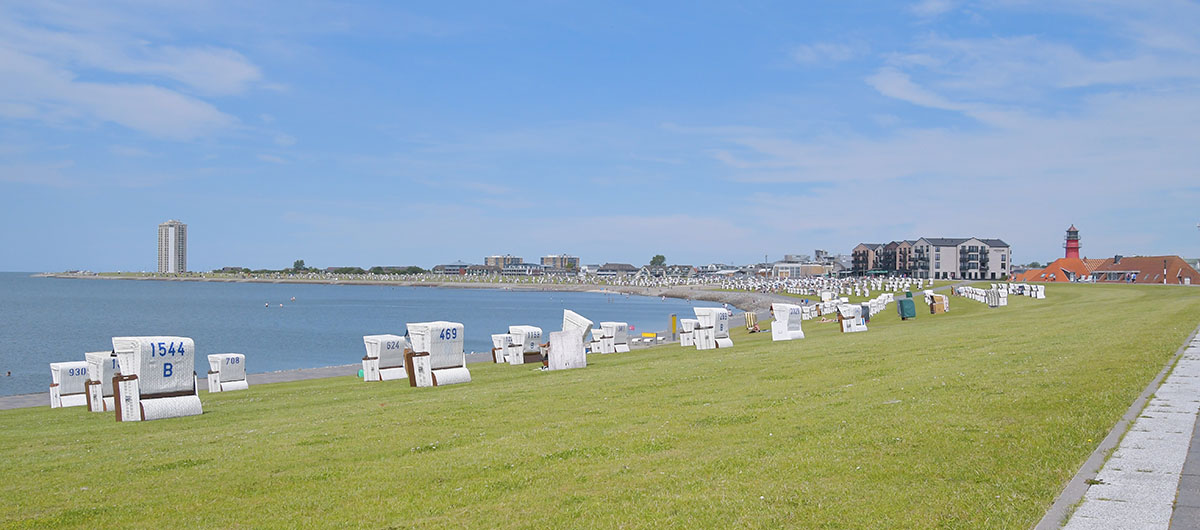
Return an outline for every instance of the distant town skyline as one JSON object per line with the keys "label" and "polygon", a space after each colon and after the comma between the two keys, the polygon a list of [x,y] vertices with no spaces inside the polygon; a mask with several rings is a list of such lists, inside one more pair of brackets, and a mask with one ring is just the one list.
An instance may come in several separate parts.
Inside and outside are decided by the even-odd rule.
{"label": "distant town skyline", "polygon": [[1083,238],[1081,255],[1098,259],[1120,254],[1200,256],[1197,227],[1200,91],[1200,4],[1193,2],[1002,2],[926,0],[903,3],[684,3],[609,2],[592,5],[469,2],[450,4],[227,2],[169,4],[65,2],[0,4],[0,124],[0,270],[156,270],[146,228],[170,218],[188,221],[188,270],[203,271],[224,267],[281,268],[300,258],[315,266],[436,265],[508,252],[534,260],[549,253],[577,256],[587,263],[643,263],[660,253],[671,263],[753,263],[819,248],[846,255],[859,243],[984,234],[1010,243],[1014,264],[1061,258],[1063,230],[1074,223]]}

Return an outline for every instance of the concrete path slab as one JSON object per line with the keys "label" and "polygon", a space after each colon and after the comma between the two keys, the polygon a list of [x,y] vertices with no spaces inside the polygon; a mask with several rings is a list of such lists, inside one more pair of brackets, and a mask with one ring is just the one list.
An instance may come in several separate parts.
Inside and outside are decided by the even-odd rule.
{"label": "concrete path slab", "polygon": [[1109,529],[1167,529],[1171,524],[1177,492],[1182,483],[1185,464],[1197,425],[1197,413],[1200,409],[1200,346],[1189,341],[1171,373],[1166,377],[1137,417],[1112,455],[1099,471],[1084,495],[1082,503],[1062,528],[1069,530],[1102,528]]}

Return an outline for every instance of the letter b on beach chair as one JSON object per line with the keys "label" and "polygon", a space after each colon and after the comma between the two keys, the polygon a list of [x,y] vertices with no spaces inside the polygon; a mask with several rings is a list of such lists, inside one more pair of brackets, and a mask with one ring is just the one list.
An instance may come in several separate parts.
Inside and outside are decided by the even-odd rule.
{"label": "letter b on beach chair", "polygon": [[221,354],[211,354],[207,356],[210,368],[208,372],[208,389],[209,393],[248,389],[248,384],[245,363],[245,355],[236,353],[225,353]]}
{"label": "letter b on beach chair", "polygon": [[113,337],[112,342],[120,370],[113,378],[114,394],[117,421],[140,421],[202,414],[202,410],[196,384],[194,343],[192,339],[184,337],[156,336],[152,337]]}
{"label": "letter b on beach chair", "polygon": [[722,308],[693,308],[699,324],[694,331],[694,342],[698,350],[732,347],[733,343],[729,335],[729,312]]}

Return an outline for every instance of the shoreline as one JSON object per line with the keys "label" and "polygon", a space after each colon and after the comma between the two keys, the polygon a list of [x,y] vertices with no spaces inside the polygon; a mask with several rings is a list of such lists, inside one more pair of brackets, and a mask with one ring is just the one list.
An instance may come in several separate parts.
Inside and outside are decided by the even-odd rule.
{"label": "shoreline", "polygon": [[722,303],[745,312],[763,312],[768,310],[772,302],[784,302],[795,303],[795,298],[769,293],[724,291],[708,286],[699,285],[664,287],[618,286],[595,284],[541,284],[537,285],[469,282],[386,281],[382,280],[349,280],[245,278],[171,277],[103,276],[62,273],[39,273],[31,276],[39,278],[119,280],[136,281],[169,281],[192,282],[338,285],[351,285],[470,289],[483,289],[540,292],[577,292],[610,293],[704,301]]}

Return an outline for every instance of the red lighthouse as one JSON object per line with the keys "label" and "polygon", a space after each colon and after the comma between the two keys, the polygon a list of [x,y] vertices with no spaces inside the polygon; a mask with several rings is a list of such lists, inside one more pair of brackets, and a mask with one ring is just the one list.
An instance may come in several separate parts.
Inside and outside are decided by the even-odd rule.
{"label": "red lighthouse", "polygon": [[1077,228],[1073,224],[1067,230],[1064,247],[1065,247],[1065,258],[1079,258],[1080,240]]}

